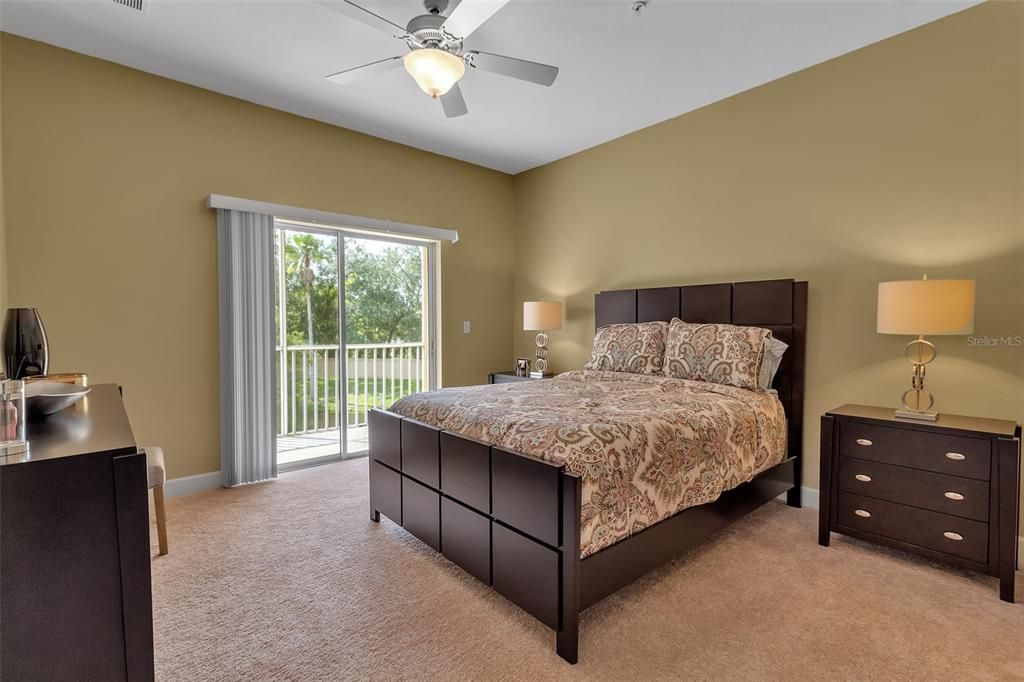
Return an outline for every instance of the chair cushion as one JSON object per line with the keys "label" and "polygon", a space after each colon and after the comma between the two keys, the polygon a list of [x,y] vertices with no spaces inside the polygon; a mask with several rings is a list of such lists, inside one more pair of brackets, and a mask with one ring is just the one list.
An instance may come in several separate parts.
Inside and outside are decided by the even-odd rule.
{"label": "chair cushion", "polygon": [[157,487],[163,486],[166,481],[166,474],[164,458],[162,448],[158,447],[143,447],[147,458],[148,472],[148,484],[151,489]]}

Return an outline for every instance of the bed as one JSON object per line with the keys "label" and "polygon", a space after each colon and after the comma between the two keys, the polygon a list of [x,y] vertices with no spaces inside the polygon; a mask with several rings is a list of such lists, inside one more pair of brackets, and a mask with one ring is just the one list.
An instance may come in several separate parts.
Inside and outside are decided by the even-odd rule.
{"label": "bed", "polygon": [[370,516],[375,522],[383,514],[556,631],[556,653],[571,663],[577,662],[579,612],[696,545],[769,500],[785,494],[790,505],[800,506],[800,465],[807,285],[789,279],[600,292],[595,298],[595,328],[620,323],[681,320],[763,327],[789,345],[770,392],[648,374],[585,370],[569,372],[549,380],[439,390],[410,396],[370,415]]}

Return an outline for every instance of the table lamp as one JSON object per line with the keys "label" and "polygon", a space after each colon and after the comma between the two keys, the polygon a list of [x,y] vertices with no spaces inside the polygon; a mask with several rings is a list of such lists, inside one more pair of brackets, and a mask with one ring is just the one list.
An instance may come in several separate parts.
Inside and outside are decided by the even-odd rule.
{"label": "table lamp", "polygon": [[535,354],[534,369],[529,375],[534,378],[540,378],[551,376],[547,363],[548,351],[547,344],[549,340],[545,331],[552,330],[560,330],[562,326],[562,304],[558,302],[534,301],[528,301],[523,303],[523,331],[540,331],[536,336],[537,348]]}
{"label": "table lamp", "polygon": [[934,404],[934,396],[924,388],[926,365],[935,359],[937,352],[935,346],[923,337],[938,335],[971,335],[974,326],[975,282],[971,280],[928,280],[926,275],[920,280],[883,282],[878,284],[877,333],[889,334],[914,335],[917,339],[908,343],[905,354],[913,366],[912,385],[901,397],[902,409],[896,411],[895,416],[901,418],[934,421],[938,415],[932,408]]}

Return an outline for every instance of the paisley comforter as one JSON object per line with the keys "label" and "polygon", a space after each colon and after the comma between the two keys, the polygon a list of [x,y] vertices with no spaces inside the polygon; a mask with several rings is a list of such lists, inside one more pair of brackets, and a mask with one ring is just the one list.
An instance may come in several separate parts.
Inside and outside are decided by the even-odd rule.
{"label": "paisley comforter", "polygon": [[555,463],[582,477],[581,557],[586,557],[687,508],[716,500],[723,491],[734,488],[786,458],[786,422],[782,404],[773,393],[660,376],[593,370],[567,372],[550,380],[443,389],[405,397],[390,408],[398,414]]}

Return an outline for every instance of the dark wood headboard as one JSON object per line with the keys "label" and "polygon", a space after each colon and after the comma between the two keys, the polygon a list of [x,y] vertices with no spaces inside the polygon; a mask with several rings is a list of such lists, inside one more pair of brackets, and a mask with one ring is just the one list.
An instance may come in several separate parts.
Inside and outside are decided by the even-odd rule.
{"label": "dark wood headboard", "polygon": [[807,283],[786,279],[774,280],[604,291],[595,295],[595,328],[610,324],[671,320],[676,317],[688,322],[719,323],[763,327],[771,330],[774,336],[789,345],[773,384],[786,411],[788,422],[788,450],[791,457],[801,455],[806,346]]}

